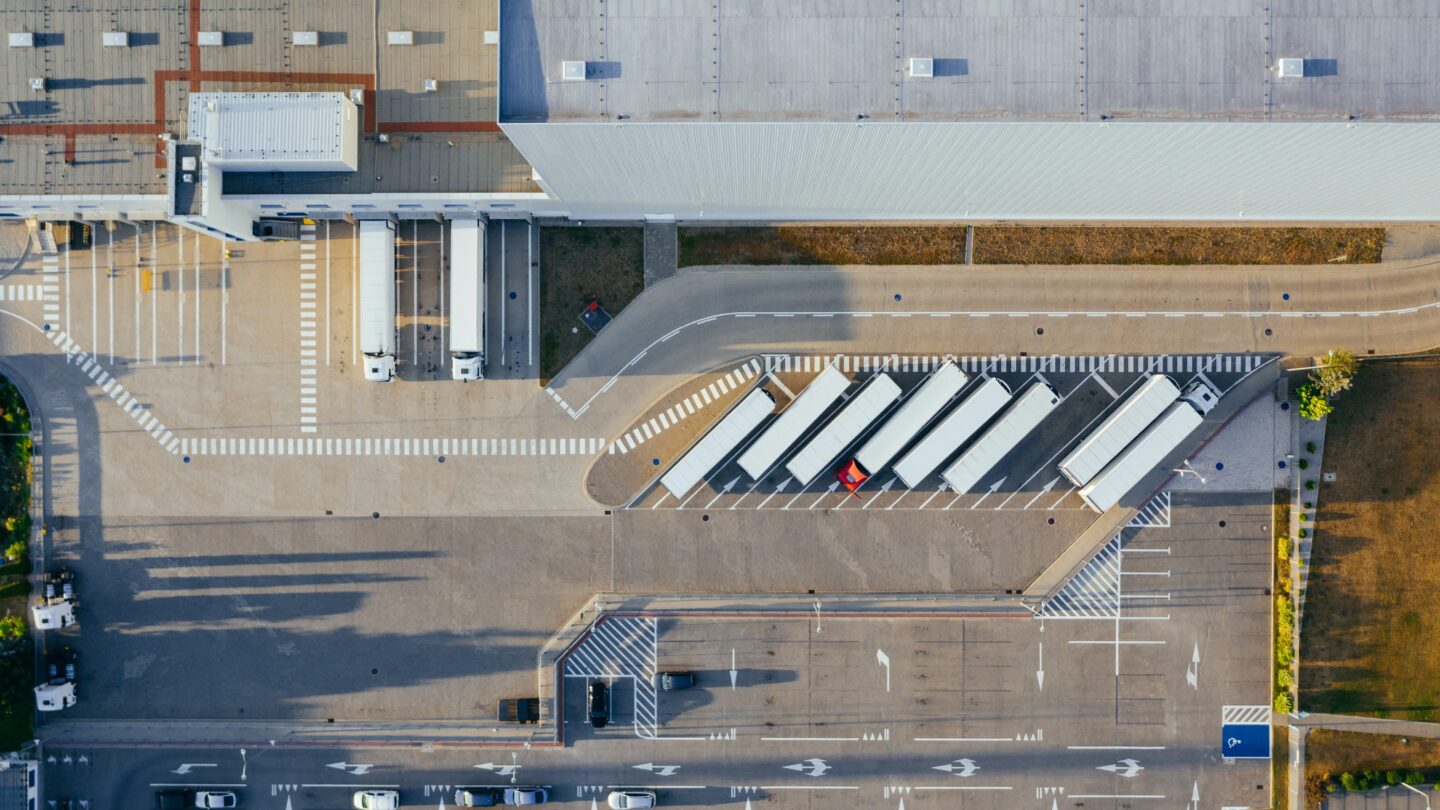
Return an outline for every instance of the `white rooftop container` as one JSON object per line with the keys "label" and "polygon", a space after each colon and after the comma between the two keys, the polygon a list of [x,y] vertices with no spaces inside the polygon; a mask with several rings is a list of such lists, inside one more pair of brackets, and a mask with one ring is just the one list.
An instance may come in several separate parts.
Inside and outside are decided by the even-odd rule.
{"label": "white rooftop container", "polygon": [[1188,400],[1174,403],[1131,444],[1088,484],[1079,490],[1080,497],[1095,510],[1102,513],[1114,506],[1202,423],[1204,417]]}
{"label": "white rooftop container", "polygon": [[201,140],[205,162],[226,170],[249,171],[355,171],[358,166],[359,115],[355,104],[343,93],[192,93],[189,97],[189,138]]}
{"label": "white rooftop container", "polygon": [[584,61],[567,60],[562,62],[562,66],[561,75],[562,81],[585,81],[587,78],[587,63]]}
{"label": "white rooftop container", "polygon": [[933,78],[934,74],[934,59],[931,57],[911,57],[909,60],[909,70],[911,78]]}
{"label": "white rooftop container", "polygon": [[391,46],[408,46],[414,44],[414,32],[408,30],[404,31],[387,31],[387,44]]}
{"label": "white rooftop container", "polygon": [[292,45],[299,46],[318,46],[319,42],[319,35],[317,31],[294,31],[292,34]]}
{"label": "white rooftop container", "polygon": [[104,32],[102,36],[103,47],[128,47],[128,32]]}
{"label": "white rooftop container", "polygon": [[1180,397],[1180,390],[1172,379],[1164,375],[1153,375],[1058,464],[1059,469],[1075,486],[1084,486],[1137,437],[1172,403]]}
{"label": "white rooftop container", "polygon": [[749,394],[686,453],[661,479],[662,485],[677,499],[683,500],[684,496],[720,463],[724,456],[734,450],[774,409],[774,399],[766,389],[758,388]]}
{"label": "white rooftop container", "polygon": [[850,384],[848,378],[832,365],[825,368],[785,409],[780,415],[740,457],[739,464],[751,479],[759,480],[801,436],[840,396]]}
{"label": "white rooftop container", "polygon": [[22,47],[27,48],[34,47],[35,41],[33,32],[8,32],[8,45],[12,48]]}
{"label": "white rooftop container", "polygon": [[1060,397],[1048,384],[1037,382],[1020,394],[1000,418],[942,474],[952,490],[957,494],[967,492],[1008,453],[1012,450],[1050,414],[1060,402]]}
{"label": "white rooftop container", "polygon": [[838,458],[842,452],[901,395],[900,387],[886,374],[881,373],[874,376],[787,464],[787,468],[799,486],[804,487]]}
{"label": "white rooftop container", "polygon": [[202,31],[197,33],[197,45],[207,47],[224,46],[224,33],[221,31]]}
{"label": "white rooftop container", "polygon": [[899,410],[882,425],[866,442],[856,454],[855,460],[866,473],[872,475],[880,471],[928,424],[965,385],[968,378],[953,362],[947,361],[912,393]]}
{"label": "white rooftop container", "polygon": [[1011,394],[1006,384],[995,378],[988,378],[951,411],[906,454],[895,464],[894,472],[907,487],[916,487],[932,474],[945,460],[996,415],[1010,399]]}

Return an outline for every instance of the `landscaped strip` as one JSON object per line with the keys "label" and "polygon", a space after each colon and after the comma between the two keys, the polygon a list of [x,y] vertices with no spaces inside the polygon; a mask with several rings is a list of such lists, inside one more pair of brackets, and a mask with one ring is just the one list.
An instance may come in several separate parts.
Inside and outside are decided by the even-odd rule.
{"label": "landscaped strip", "polygon": [[[1440,740],[1314,728],[1306,737],[1305,803],[1307,808],[1319,808],[1327,795],[1340,790],[1357,794],[1382,786],[1400,784],[1433,786],[1440,777]],[[1431,793],[1434,788],[1419,788],[1423,793]]]}
{"label": "landscaped strip", "polygon": [[4,564],[0,568],[0,751],[14,751],[33,737],[34,696],[33,691],[33,643],[28,631],[29,573],[28,546],[31,530],[32,447],[30,415],[18,388],[0,376],[0,533],[4,551]]}
{"label": "landscaped strip", "polygon": [[1273,528],[1275,556],[1273,563],[1273,680],[1273,704],[1275,712],[1288,713],[1294,710],[1294,624],[1295,616],[1290,561],[1293,544],[1289,534],[1290,518],[1289,491],[1282,489],[1274,491]]}
{"label": "landscaped strip", "polygon": [[540,339],[542,384],[546,383],[577,355],[594,336],[579,316],[592,301],[614,318],[642,291],[644,286],[644,258],[643,229],[639,227],[581,227],[545,226],[540,231]]}

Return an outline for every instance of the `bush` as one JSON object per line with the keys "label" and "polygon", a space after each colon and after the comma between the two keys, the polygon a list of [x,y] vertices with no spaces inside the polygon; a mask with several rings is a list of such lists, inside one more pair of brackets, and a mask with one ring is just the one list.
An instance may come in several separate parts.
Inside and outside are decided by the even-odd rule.
{"label": "bush", "polygon": [[1306,442],[1306,452],[1312,454],[1317,453],[1317,445],[1313,442]]}
{"label": "bush", "polygon": [[9,639],[17,639],[23,637],[27,629],[24,620],[18,615],[8,614],[0,618],[0,638]]}
{"label": "bush", "polygon": [[1302,458],[1297,461],[1298,468],[1302,471],[1308,469],[1309,465],[1308,459]]}
{"label": "bush", "polygon": [[1307,528],[1298,528],[1297,535],[1299,539],[1305,539],[1309,536]]}
{"label": "bush", "polygon": [[1418,771],[1410,771],[1404,775],[1403,781],[1405,784],[1416,785],[1422,784],[1426,781],[1424,775]]}
{"label": "bush", "polygon": [[1289,537],[1285,535],[1281,535],[1277,540],[1276,546],[1277,558],[1283,560],[1288,560],[1291,555],[1293,546],[1292,542]]}
{"label": "bush", "polygon": [[1348,792],[1360,792],[1364,790],[1361,786],[1362,782],[1362,778],[1350,772],[1346,772],[1341,775],[1340,782],[1341,786]]}
{"label": "bush", "polygon": [[1298,515],[1298,522],[1303,523],[1307,522],[1309,516],[1303,512]]}
{"label": "bush", "polygon": [[1299,401],[1299,406],[1298,410],[1301,417],[1311,421],[1318,421],[1322,419],[1333,411],[1333,407],[1325,397],[1316,390],[1312,384],[1304,384],[1297,389],[1297,394]]}
{"label": "bush", "polygon": [[1314,479],[1309,479],[1304,482],[1304,489],[1307,491],[1312,491],[1316,489],[1316,483]]}
{"label": "bush", "polygon": [[1293,698],[1289,692],[1281,692],[1276,695],[1274,703],[1274,711],[1282,713],[1288,713],[1293,711]]}
{"label": "bush", "polygon": [[1302,505],[1304,509],[1309,510],[1314,508],[1313,502],[1309,501],[1305,501]]}
{"label": "bush", "polygon": [[16,540],[5,548],[4,555],[5,561],[9,563],[13,563],[23,559],[26,555],[27,549],[27,543],[23,540]]}

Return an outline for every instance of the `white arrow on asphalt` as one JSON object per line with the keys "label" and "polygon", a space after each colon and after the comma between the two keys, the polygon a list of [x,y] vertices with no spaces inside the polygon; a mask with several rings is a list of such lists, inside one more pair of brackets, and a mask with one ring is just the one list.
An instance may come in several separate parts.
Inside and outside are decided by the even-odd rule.
{"label": "white arrow on asphalt", "polygon": [[819,496],[811,505],[809,508],[813,509],[817,505],[828,495],[833,494],[840,485],[838,478],[830,484],[824,493]]}
{"label": "white arrow on asphalt", "polygon": [[1198,781],[1193,782],[1192,800],[1195,810],[1199,810],[1200,804],[1200,794],[1198,786]]}
{"label": "white arrow on asphalt", "polygon": [[979,770],[979,766],[972,760],[968,759],[961,759],[939,766],[934,766],[934,769],[944,771],[953,775],[957,775],[963,778],[967,778],[971,776]]}
{"label": "white arrow on asphalt", "polygon": [[1191,660],[1187,668],[1186,675],[1187,683],[1194,689],[1198,690],[1198,670],[1200,662],[1200,654],[1198,648],[1198,642],[1195,642],[1194,649]]}
{"label": "white arrow on asphalt", "polygon": [[1124,778],[1134,778],[1143,768],[1135,759],[1123,759],[1117,763],[1104,766],[1099,766],[1097,769],[1111,772]]}
{"label": "white arrow on asphalt", "polygon": [[708,502],[704,508],[708,508],[712,505],[723,495],[729,493],[738,483],[741,477],[737,476],[722,487],[719,493],[718,493]]}
{"label": "white arrow on asphalt", "polygon": [[291,799],[288,795],[287,797],[287,801],[285,810],[293,810]]}
{"label": "white arrow on asphalt", "polygon": [[1028,502],[1024,508],[1028,510],[1038,499],[1051,491],[1056,485],[1061,478],[1057,477],[1048,483]]}
{"label": "white arrow on asphalt", "polygon": [[974,504],[969,508],[973,510],[976,508],[987,498],[1001,487],[1008,476],[1004,476],[992,484],[987,492]]}
{"label": "white arrow on asphalt", "polygon": [[1038,685],[1039,689],[1043,691],[1045,672],[1044,674],[1043,661],[1043,643],[1039,643],[1039,658],[1038,667],[1036,673]]}
{"label": "white arrow on asphalt", "polygon": [[516,765],[498,765],[487,762],[487,763],[475,765],[474,768],[492,771],[502,776],[509,776],[514,774],[520,766]]}
{"label": "white arrow on asphalt", "polygon": [[178,775],[189,774],[193,769],[200,768],[212,768],[218,766],[213,763],[184,763],[171,772]]}
{"label": "white arrow on asphalt", "polygon": [[747,796],[746,803],[746,810],[753,810],[751,803],[751,801]]}
{"label": "white arrow on asphalt", "polygon": [[877,663],[885,668],[886,672],[886,689],[887,693],[891,691],[891,662],[889,657],[882,649],[877,649]]}
{"label": "white arrow on asphalt", "polygon": [[656,765],[652,763],[645,763],[639,765],[631,766],[636,769],[646,770],[663,777],[673,776],[682,767],[678,765]]}
{"label": "white arrow on asphalt", "polygon": [[923,501],[917,509],[923,510],[934,498],[948,489],[948,484],[944,483],[941,483],[934,494],[933,493]]}
{"label": "white arrow on asphalt", "polygon": [[352,775],[364,775],[374,766],[370,764],[353,764],[342,761],[340,762],[327,764],[327,767],[348,772]]}
{"label": "white arrow on asphalt", "polygon": [[736,660],[735,649],[732,647],[732,664],[729,673],[732,689],[733,691],[736,687],[738,674],[736,667]]}
{"label": "white arrow on asphalt", "polygon": [[444,800],[443,793],[439,800],[439,804],[437,810],[445,810],[446,805]]}
{"label": "white arrow on asphalt", "polygon": [[803,762],[790,765],[783,766],[783,768],[804,773],[812,777],[818,777],[828,772],[830,768],[823,759],[816,758],[812,758]]}
{"label": "white arrow on asphalt", "polygon": [[889,491],[892,487],[897,479],[893,476],[891,479],[881,486],[881,488],[868,499],[862,507],[862,510],[867,509],[876,497]]}
{"label": "white arrow on asphalt", "polygon": [[[763,508],[768,501],[782,492],[792,481],[794,477],[788,477],[778,484],[773,491],[766,496],[756,508],[757,509]],[[733,505],[729,508],[734,509]]]}
{"label": "white arrow on asphalt", "polygon": [[598,803],[596,798],[592,798],[592,806],[591,810],[598,810]]}

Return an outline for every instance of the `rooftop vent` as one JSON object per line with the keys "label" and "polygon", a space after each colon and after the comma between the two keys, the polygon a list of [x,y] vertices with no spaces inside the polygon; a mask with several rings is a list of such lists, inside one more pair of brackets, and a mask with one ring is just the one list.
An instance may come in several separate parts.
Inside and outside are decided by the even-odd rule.
{"label": "rooftop vent", "polygon": [[223,32],[217,31],[203,31],[197,33],[197,44],[200,46],[224,46],[224,36]]}
{"label": "rooftop vent", "polygon": [[292,34],[292,45],[297,46],[319,46],[319,34],[315,31],[294,31]]}
{"label": "rooftop vent", "polygon": [[1305,76],[1304,59],[1300,58],[1283,58],[1278,60],[1277,65],[1277,73],[1280,78],[1301,78]]}
{"label": "rooftop vent", "polygon": [[35,41],[33,32],[10,32],[8,35],[8,45],[12,48],[27,48],[34,47]]}
{"label": "rooftop vent", "polygon": [[567,82],[572,81],[585,81],[587,77],[587,63],[584,61],[562,61],[562,80]]}
{"label": "rooftop vent", "polygon": [[423,83],[423,91],[426,93],[433,93],[438,92],[438,81],[435,79],[426,79]]}
{"label": "rooftop vent", "polygon": [[356,105],[359,106],[364,104],[364,92],[363,88],[351,88],[348,92],[348,96],[351,102]]}
{"label": "rooftop vent", "polygon": [[487,30],[483,32],[483,45],[499,45],[499,34],[498,30]]}
{"label": "rooftop vent", "polygon": [[909,59],[909,70],[911,78],[934,78],[934,58],[913,57]]}
{"label": "rooftop vent", "polygon": [[102,36],[103,47],[129,47],[128,32],[105,32]]}
{"label": "rooftop vent", "polygon": [[37,92],[44,92],[46,89],[46,79],[43,77],[31,77],[28,83],[31,90]]}
{"label": "rooftop vent", "polygon": [[408,31],[389,31],[387,34],[387,44],[391,46],[409,46],[414,44],[414,32]]}

